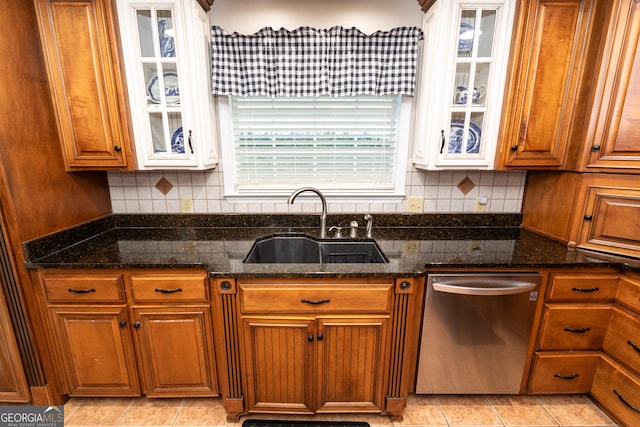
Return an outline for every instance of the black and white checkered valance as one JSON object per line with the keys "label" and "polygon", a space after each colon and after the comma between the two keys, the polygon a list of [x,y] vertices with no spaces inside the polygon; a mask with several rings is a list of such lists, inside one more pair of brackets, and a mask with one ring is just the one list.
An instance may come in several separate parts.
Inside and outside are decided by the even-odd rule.
{"label": "black and white checkered valance", "polygon": [[212,26],[212,73],[213,93],[225,95],[282,97],[330,95],[335,96],[404,94],[414,95],[418,41],[423,38],[422,29],[415,27],[402,27],[367,35],[355,28],[333,27],[329,29],[316,29],[308,27],[301,27],[295,30],[264,28],[252,35],[228,34],[218,26]]}

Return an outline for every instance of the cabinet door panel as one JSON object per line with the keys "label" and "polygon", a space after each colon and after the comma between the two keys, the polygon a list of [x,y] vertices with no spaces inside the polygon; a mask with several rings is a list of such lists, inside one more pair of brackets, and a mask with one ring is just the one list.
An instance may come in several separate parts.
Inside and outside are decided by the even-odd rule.
{"label": "cabinet door panel", "polygon": [[323,339],[319,342],[318,353],[318,412],[327,411],[335,412],[339,409],[357,411],[373,411],[382,409],[385,372],[384,350],[387,338],[387,318],[377,318],[375,319],[319,319],[318,335]]}
{"label": "cabinet door panel", "polygon": [[502,161],[505,167],[549,168],[554,169],[563,167],[567,154],[573,119],[579,104],[581,75],[589,46],[587,42],[596,3],[592,0],[534,0],[522,3],[526,9],[520,43],[517,47],[519,60],[515,63],[515,83],[508,113],[504,120],[506,127]]}
{"label": "cabinet door panel", "polygon": [[269,411],[293,413],[312,413],[314,374],[314,352],[316,345],[316,336],[313,318],[296,317],[279,319],[275,318],[243,318],[243,326],[245,357],[247,410],[252,411]]}
{"label": "cabinet door panel", "polygon": [[603,76],[600,87],[597,91],[592,119],[596,125],[589,128],[594,131],[593,138],[588,145],[589,152],[586,166],[586,170],[624,170],[630,173],[640,173],[640,99],[637,95],[640,90],[640,50],[638,44],[640,33],[640,5],[637,0],[622,0],[616,3],[613,12],[612,31],[604,50],[601,72]]}
{"label": "cabinet door panel", "polygon": [[128,166],[127,152],[129,147],[127,118],[122,102],[122,88],[118,79],[117,56],[111,7],[109,0],[62,1],[58,0],[36,0],[40,28],[61,141],[67,170],[124,168]]}
{"label": "cabinet door panel", "polygon": [[186,308],[165,307],[154,309],[134,308],[134,319],[140,324],[136,329],[136,338],[140,355],[145,394],[151,397],[164,396],[208,396],[217,394],[217,385],[213,356],[213,347],[209,307],[195,308]]}
{"label": "cabinet door panel", "polygon": [[579,247],[600,250],[606,249],[607,251],[627,255],[636,255],[640,250],[640,191],[635,189],[590,187],[588,195],[585,212],[592,219],[584,219],[577,244]]}
{"label": "cabinet door panel", "polygon": [[73,396],[135,396],[140,394],[137,373],[130,332],[124,307],[56,307],[51,309],[58,325],[59,339],[63,356],[63,363],[69,387],[69,394]]}

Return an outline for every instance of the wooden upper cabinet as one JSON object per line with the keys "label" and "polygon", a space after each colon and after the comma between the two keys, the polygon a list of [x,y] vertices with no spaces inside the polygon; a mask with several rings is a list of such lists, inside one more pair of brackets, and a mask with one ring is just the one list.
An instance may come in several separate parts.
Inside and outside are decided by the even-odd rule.
{"label": "wooden upper cabinet", "polygon": [[510,77],[507,86],[508,99],[503,112],[501,139],[497,156],[497,168],[502,169],[518,168],[523,169],[562,169],[572,149],[571,141],[580,136],[593,74],[593,65],[596,61],[602,27],[608,2],[596,0],[528,0],[521,3],[515,26],[515,35]]}
{"label": "wooden upper cabinet", "polygon": [[133,169],[128,115],[125,105],[122,75],[121,71],[114,11],[110,0],[35,0],[36,10],[50,86],[65,166],[68,171],[87,170]]}
{"label": "wooden upper cabinet", "polygon": [[609,27],[613,30],[604,47],[600,70],[600,76],[595,94],[590,126],[585,126],[587,133],[585,148],[582,158],[582,170],[598,172],[603,171],[634,173],[640,173],[640,96],[640,50],[638,44],[640,33],[640,2],[636,0],[615,0]]}

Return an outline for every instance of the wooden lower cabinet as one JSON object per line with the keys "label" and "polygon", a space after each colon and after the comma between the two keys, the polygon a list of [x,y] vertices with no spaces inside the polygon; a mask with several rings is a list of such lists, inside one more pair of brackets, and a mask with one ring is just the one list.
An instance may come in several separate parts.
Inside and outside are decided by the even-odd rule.
{"label": "wooden lower cabinet", "polygon": [[50,309],[55,321],[55,332],[61,349],[62,363],[68,394],[72,396],[136,396],[140,394],[140,389],[129,321],[125,306],[80,306],[76,307],[54,307]]}
{"label": "wooden lower cabinet", "polygon": [[608,327],[612,309],[620,278],[619,271],[611,269],[580,269],[576,270],[553,270],[549,272],[547,281],[536,343],[527,390],[530,394],[586,393],[590,391],[599,360],[603,341]]}
{"label": "wooden lower cabinet", "polygon": [[299,413],[343,412],[379,412],[383,409],[385,366],[384,350],[387,346],[388,316],[378,317],[243,317],[243,326],[247,381],[247,411]]}
{"label": "wooden lower cabinet", "polygon": [[103,272],[96,270],[80,272],[42,270],[40,274],[44,294],[51,317],[51,334],[60,355],[59,368],[63,393],[72,396],[138,396],[142,394],[153,397],[214,396],[218,393],[208,281],[205,272],[168,272],[135,271]]}
{"label": "wooden lower cabinet", "polygon": [[221,392],[229,420],[236,420],[245,413],[307,414],[322,413],[385,413],[395,420],[400,420],[415,378],[424,285],[424,277],[416,278],[362,278],[358,279],[312,278],[214,280],[212,287],[219,296],[214,298],[218,324],[224,328],[224,335],[219,334],[217,340],[219,371],[225,373],[221,380]]}

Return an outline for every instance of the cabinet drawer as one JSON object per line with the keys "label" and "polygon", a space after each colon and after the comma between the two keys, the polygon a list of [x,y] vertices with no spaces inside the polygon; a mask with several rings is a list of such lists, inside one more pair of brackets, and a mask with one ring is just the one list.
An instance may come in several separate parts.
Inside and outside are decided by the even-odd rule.
{"label": "cabinet drawer", "polygon": [[535,354],[529,386],[529,393],[536,394],[579,393],[589,393],[599,360],[599,352],[563,353],[551,353],[539,352]]}
{"label": "cabinet drawer", "polygon": [[544,308],[538,347],[542,349],[577,350],[600,349],[605,335],[611,311],[611,305],[597,304],[585,305],[561,305],[545,304]]}
{"label": "cabinet drawer", "polygon": [[603,346],[604,350],[629,366],[635,368],[640,375],[640,315],[628,313],[614,306],[606,334],[604,339]]}
{"label": "cabinet drawer", "polygon": [[619,279],[619,274],[552,274],[547,297],[550,300],[579,300],[583,301],[592,300],[614,300]]}
{"label": "cabinet drawer", "polygon": [[135,302],[156,302],[165,301],[188,302],[208,302],[209,298],[208,296],[207,277],[203,272],[202,274],[190,274],[172,275],[168,274],[148,275],[130,275],[132,295]]}
{"label": "cabinet drawer", "polygon": [[598,366],[591,392],[594,397],[609,411],[618,419],[628,426],[640,426],[640,378],[627,372],[609,358],[603,355]]}
{"label": "cabinet drawer", "polygon": [[260,312],[312,313],[335,312],[347,312],[388,313],[391,309],[393,283],[378,283],[334,285],[306,284],[299,284],[280,285],[258,284],[239,284],[241,299],[241,309],[243,313]]}
{"label": "cabinet drawer", "polygon": [[94,303],[101,302],[123,302],[125,298],[122,276],[119,274],[89,275],[59,274],[52,275],[44,274],[43,281],[46,295],[48,302],[70,302],[77,303],[90,302]]}
{"label": "cabinet drawer", "polygon": [[640,311],[640,276],[635,276],[625,275],[620,281],[616,298],[619,302],[630,307],[635,310]]}

